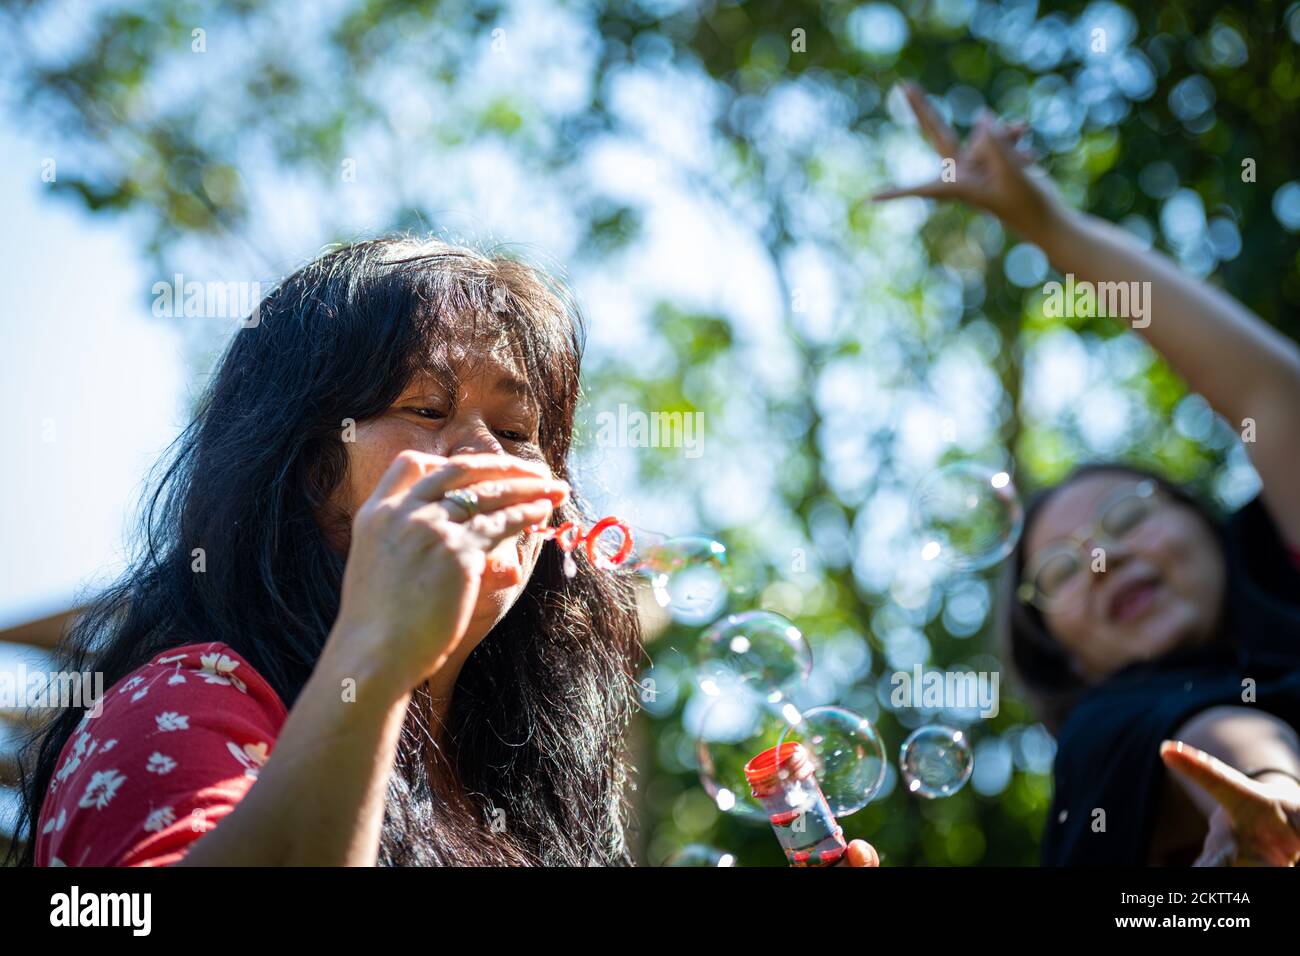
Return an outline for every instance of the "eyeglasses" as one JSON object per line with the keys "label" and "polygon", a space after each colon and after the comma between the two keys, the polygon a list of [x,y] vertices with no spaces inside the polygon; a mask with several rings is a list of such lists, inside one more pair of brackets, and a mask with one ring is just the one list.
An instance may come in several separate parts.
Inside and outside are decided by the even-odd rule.
{"label": "eyeglasses", "polygon": [[1081,581],[1092,557],[1086,546],[1090,541],[1104,550],[1119,547],[1157,511],[1161,503],[1160,489],[1154,480],[1145,479],[1130,487],[1119,489],[1101,500],[1097,508],[1093,522],[1067,538],[1046,548],[1029,563],[1016,593],[1022,602],[1044,610],[1059,607],[1062,600]]}

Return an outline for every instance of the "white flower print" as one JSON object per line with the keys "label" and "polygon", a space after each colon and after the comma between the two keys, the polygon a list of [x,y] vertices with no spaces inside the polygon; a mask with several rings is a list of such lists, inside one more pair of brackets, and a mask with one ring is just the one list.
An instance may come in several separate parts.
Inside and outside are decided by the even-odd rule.
{"label": "white flower print", "polygon": [[147,772],[163,775],[171,772],[177,766],[177,762],[170,757],[159,752],[155,752],[150,755],[146,768]]}
{"label": "white flower print", "polygon": [[62,830],[66,821],[66,809],[61,809],[57,817],[51,817],[46,823],[42,830],[43,835],[49,833]]}
{"label": "white flower print", "polygon": [[51,857],[50,867],[66,867],[66,863],[56,857]]}
{"label": "white flower print", "polygon": [[133,690],[145,681],[142,676],[136,675],[125,681],[117,693],[120,695]]}
{"label": "white flower print", "polygon": [[66,779],[77,770],[81,762],[81,756],[75,753],[67,758],[63,766],[56,773],[56,784]]}
{"label": "white flower print", "polygon": [[97,809],[103,809],[112,799],[120,786],[127,778],[117,770],[113,769],[105,771],[96,771],[79,802],[79,807],[93,807]]}
{"label": "white flower print", "polygon": [[155,720],[159,731],[163,731],[168,732],[189,729],[188,720],[188,715],[182,715],[172,711],[166,711],[156,715]]}
{"label": "white flower print", "polygon": [[159,657],[154,663],[158,665],[163,665],[178,662],[184,660],[187,655],[183,653],[167,657]]}
{"label": "white flower print", "polygon": [[71,776],[81,765],[83,759],[88,760],[98,745],[90,733],[82,733],[74,742],[73,751],[64,764],[55,774],[56,782],[61,782]]}
{"label": "white flower print", "polygon": [[175,822],[175,815],[172,807],[165,806],[155,810],[148,815],[143,826],[145,832],[158,832]]}
{"label": "white flower print", "polygon": [[227,746],[232,755],[245,767],[245,776],[256,779],[260,768],[264,765],[268,757],[268,745],[264,742],[246,744],[241,748],[232,741],[228,741]]}
{"label": "white flower print", "polygon": [[179,665],[168,679],[167,684],[172,685],[187,683]]}
{"label": "white flower print", "polygon": [[113,749],[118,742],[116,739],[110,739],[101,746],[100,753],[105,753]]}
{"label": "white flower print", "polygon": [[202,668],[200,673],[208,684],[224,684],[233,685],[243,693],[247,693],[246,685],[233,673],[240,663],[223,654],[213,653],[200,656]]}
{"label": "white flower print", "polygon": [[146,696],[149,688],[145,687],[134,693],[131,698],[131,702],[133,703],[138,701]]}

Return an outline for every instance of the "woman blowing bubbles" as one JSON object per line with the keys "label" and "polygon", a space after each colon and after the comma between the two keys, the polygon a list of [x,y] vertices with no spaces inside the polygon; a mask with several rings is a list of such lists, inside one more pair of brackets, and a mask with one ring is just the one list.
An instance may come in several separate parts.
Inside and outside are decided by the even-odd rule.
{"label": "woman blowing bubbles", "polygon": [[[928,140],[942,156],[956,160],[953,180],[882,193],[880,199],[913,195],[964,200],[991,213],[1045,251],[1059,271],[1083,282],[1150,283],[1149,312],[1133,325],[1229,423],[1255,422],[1257,439],[1246,446],[1263,485],[1260,498],[1221,522],[1193,496],[1162,478],[1122,464],[1089,465],[1038,496],[1027,508],[1024,535],[1012,560],[1005,611],[1012,660],[1058,738],[1055,797],[1044,840],[1045,863],[1295,865],[1300,856],[1300,519],[1300,356],[1295,345],[1219,290],[1185,276],[1165,257],[1144,249],[1121,229],[1067,208],[1016,145],[1022,130],[984,116],[964,146],[914,86],[906,94]],[[1097,553],[1105,555],[1104,573],[1092,570]]]}
{"label": "woman blowing bubbles", "polygon": [[[284,281],[261,305],[259,325],[236,334],[147,511],[144,553],[120,583],[103,595],[71,634],[69,670],[84,670],[89,650],[109,687],[97,718],[66,710],[34,741],[24,762],[23,862],[50,865],[621,864],[631,862],[624,831],[628,768],[622,738],[633,708],[639,629],[629,580],[580,560],[571,579],[555,546],[525,532],[531,525],[586,520],[571,498],[567,461],[579,388],[581,337],[577,317],[540,274],[519,263],[440,243],[382,240],[331,251]],[[851,865],[876,865],[874,850],[857,840],[848,855]]]}

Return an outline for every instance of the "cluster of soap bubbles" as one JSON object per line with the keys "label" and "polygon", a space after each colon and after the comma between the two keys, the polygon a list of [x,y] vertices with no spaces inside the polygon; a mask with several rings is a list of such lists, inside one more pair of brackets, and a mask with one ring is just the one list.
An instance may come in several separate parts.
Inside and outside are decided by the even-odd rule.
{"label": "cluster of soap bubbles", "polygon": [[[836,705],[800,710],[791,699],[812,672],[812,650],[795,623],[772,610],[725,611],[737,589],[725,546],[706,536],[671,538],[638,554],[633,567],[649,579],[655,599],[680,622],[703,629],[691,664],[705,705],[696,723],[696,753],[702,785],[721,811],[762,822],[768,817],[748,786],[743,768],[756,754],[791,741],[801,743],[812,759],[821,791],[837,818],[855,813],[877,796],[886,780],[886,747],[876,727],[866,717]],[[920,540],[921,558],[961,571],[983,571],[1012,553],[1023,527],[1023,511],[1008,473],[965,462],[941,467],[919,482],[911,501],[912,525]],[[937,723],[913,730],[899,749],[897,768],[907,792],[925,800],[949,797],[961,790],[973,774],[973,751],[965,732]],[[714,848],[691,846],[680,852],[669,865],[698,866],[732,865],[734,857]]]}
{"label": "cluster of soap bubbles", "polygon": [[[760,752],[790,741],[801,743],[813,758],[821,790],[836,816],[846,816],[863,808],[881,790],[886,774],[885,746],[875,726],[865,717],[843,707],[829,706],[800,711],[790,700],[790,693],[806,681],[812,671],[812,649],[794,622],[773,611],[754,610],[724,615],[707,628],[698,640],[693,664],[697,683],[709,702],[698,729],[697,754],[702,784],[721,811],[765,821],[766,814],[744,779],[744,765]],[[670,541],[642,557],[638,567],[651,566],[649,573],[656,598],[667,608],[683,608],[692,618],[701,606],[719,606],[726,601],[726,548],[714,540],[694,538]],[[912,735],[899,765],[911,791],[924,796],[950,795],[960,789],[970,775],[969,746],[963,771],[948,779],[936,779],[935,761],[925,756],[928,740]],[[914,766],[927,768],[921,786],[910,785]]]}
{"label": "cluster of soap bubbles", "polygon": [[[814,755],[820,788],[836,817],[845,817],[863,808],[878,792],[885,778],[884,749],[872,723],[842,707],[823,707],[793,714],[781,730],[773,717],[759,717],[755,724],[740,723],[741,733],[715,741],[702,734],[699,746],[702,783],[721,809],[755,819],[767,819],[763,809],[748,794],[736,762],[757,745],[761,749],[775,735],[776,746],[791,740],[799,742]],[[971,777],[975,758],[963,731],[937,724],[920,727],[909,735],[900,749],[899,770],[909,793],[928,799],[946,798],[958,792]],[[708,845],[691,844],[678,851],[665,865],[675,867],[735,867],[735,855]]]}

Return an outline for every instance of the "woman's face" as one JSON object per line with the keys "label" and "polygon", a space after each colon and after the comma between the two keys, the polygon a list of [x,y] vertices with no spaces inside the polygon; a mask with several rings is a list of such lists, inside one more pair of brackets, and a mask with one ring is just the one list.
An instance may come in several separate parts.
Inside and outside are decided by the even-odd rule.
{"label": "woman's face", "polygon": [[[335,506],[349,519],[368,498],[397,454],[408,449],[439,456],[479,453],[505,454],[546,464],[539,442],[539,412],[520,366],[505,349],[474,355],[470,360],[457,364],[459,394],[452,395],[431,376],[419,373],[387,412],[356,424],[355,441],[345,443],[349,457],[348,477],[335,496]],[[506,614],[528,584],[544,542],[540,536],[524,534],[504,542],[488,555],[487,569],[481,583],[476,609],[462,646],[467,654]]]}
{"label": "woman's face", "polygon": [[1135,489],[1142,479],[1121,473],[1098,473],[1076,478],[1053,494],[1033,522],[1027,538],[1025,567],[1031,569],[1074,537],[1082,543],[1081,566],[1042,611],[1051,634],[1062,644],[1086,679],[1097,680],[1135,662],[1152,659],[1178,647],[1210,640],[1217,631],[1225,587],[1225,563],[1216,537],[1199,513],[1157,491],[1148,513],[1140,519],[1129,518],[1121,523],[1128,529],[1114,540],[1094,528],[1100,512],[1112,507],[1123,511],[1126,493]]}

